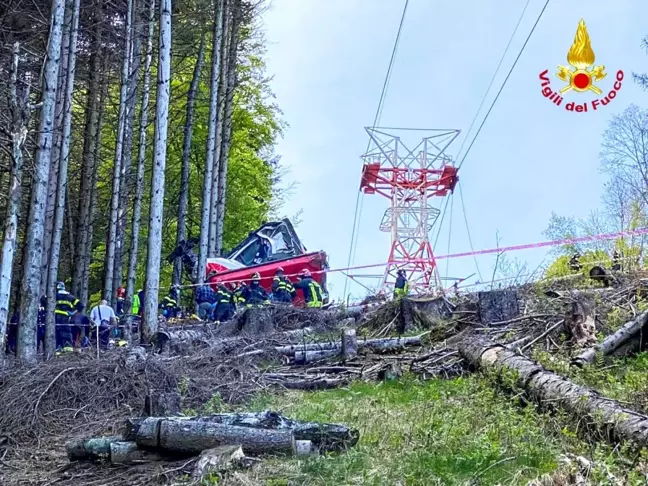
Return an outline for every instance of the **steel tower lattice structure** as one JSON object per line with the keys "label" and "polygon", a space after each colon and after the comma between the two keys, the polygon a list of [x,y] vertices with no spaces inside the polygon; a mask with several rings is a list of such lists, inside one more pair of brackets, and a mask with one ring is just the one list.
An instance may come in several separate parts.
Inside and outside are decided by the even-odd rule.
{"label": "steel tower lattice structure", "polygon": [[[369,149],[361,157],[364,162],[360,190],[366,194],[380,194],[390,200],[390,207],[385,211],[379,230],[391,233],[391,248],[381,287],[382,294],[393,288],[398,270],[405,270],[411,289],[416,293],[425,293],[442,287],[429,235],[440,213],[433,203],[434,198],[443,198],[453,191],[458,180],[457,171],[446,151],[449,146],[458,136],[461,131],[454,129],[394,129],[375,127],[366,127],[370,140]],[[417,135],[418,145],[411,149],[402,140],[405,135]]]}

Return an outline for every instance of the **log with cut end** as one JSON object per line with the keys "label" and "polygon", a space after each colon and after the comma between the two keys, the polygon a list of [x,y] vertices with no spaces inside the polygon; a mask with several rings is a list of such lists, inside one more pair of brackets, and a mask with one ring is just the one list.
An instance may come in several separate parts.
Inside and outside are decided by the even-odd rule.
{"label": "log with cut end", "polygon": [[539,364],[504,347],[485,340],[474,338],[465,340],[458,344],[458,348],[464,359],[477,368],[494,371],[498,379],[510,377],[513,372],[518,385],[522,387],[531,398],[541,405],[564,410],[581,419],[587,417],[601,430],[609,432],[608,436],[614,441],[630,441],[640,446],[648,446],[648,417],[623,407],[616,401],[602,397],[593,390],[576,384],[571,381],[545,369]]}
{"label": "log with cut end", "polygon": [[[125,440],[134,441],[139,436],[149,436],[155,431],[150,431],[151,425],[155,426],[156,421],[163,420],[170,420],[178,422],[191,422],[219,424],[257,429],[280,430],[289,430],[293,432],[296,440],[311,440],[314,446],[321,450],[328,451],[345,450],[354,446],[359,438],[359,431],[340,424],[305,422],[290,419],[276,412],[265,411],[263,412],[231,413],[219,414],[201,417],[147,418],[131,418],[126,421],[126,429]],[[141,428],[150,429],[141,432]]]}
{"label": "log with cut end", "polygon": [[297,364],[306,364],[321,360],[339,356],[342,348],[334,348],[329,350],[309,351],[299,351],[295,352],[295,358],[294,362]]}
{"label": "log with cut end", "polygon": [[426,332],[417,336],[394,338],[385,338],[377,339],[359,340],[357,344],[361,348],[368,348],[375,351],[396,349],[407,346],[417,346],[422,344],[422,339],[430,333]]}
{"label": "log with cut end", "polygon": [[597,354],[607,355],[611,354],[623,345],[634,338],[638,338],[643,334],[642,330],[648,323],[648,311],[645,311],[633,320],[623,325],[618,331],[607,337],[600,343],[586,350],[572,360],[572,364],[580,366],[584,364],[593,362]]}
{"label": "log with cut end", "polygon": [[245,453],[253,454],[270,453],[280,453],[293,454],[295,449],[295,441],[293,433],[290,429],[277,430],[252,428],[205,421],[183,420],[160,418],[147,418],[139,426],[135,439],[137,446],[182,454],[197,454],[204,450],[224,445],[240,445]]}
{"label": "log with cut end", "polygon": [[105,459],[109,459],[111,452],[111,444],[119,442],[123,440],[120,436],[107,436],[105,437],[98,437],[86,439],[76,439],[66,443],[66,452],[70,461],[83,461]]}

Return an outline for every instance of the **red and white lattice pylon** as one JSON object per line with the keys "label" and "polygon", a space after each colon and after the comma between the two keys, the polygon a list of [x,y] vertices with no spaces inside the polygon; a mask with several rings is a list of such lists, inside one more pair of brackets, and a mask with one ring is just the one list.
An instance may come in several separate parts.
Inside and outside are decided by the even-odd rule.
{"label": "red and white lattice pylon", "polygon": [[[458,180],[457,171],[446,154],[446,150],[459,134],[459,130],[442,130],[366,128],[370,138],[370,148],[362,157],[364,162],[360,190],[366,194],[379,194],[390,200],[390,206],[383,216],[380,229],[391,234],[391,247],[381,286],[381,293],[389,292],[393,288],[398,270],[404,270],[408,280],[417,293],[425,293],[442,287],[429,234],[440,212],[434,203],[452,192]],[[403,137],[416,135],[416,145],[410,148],[403,141]]]}

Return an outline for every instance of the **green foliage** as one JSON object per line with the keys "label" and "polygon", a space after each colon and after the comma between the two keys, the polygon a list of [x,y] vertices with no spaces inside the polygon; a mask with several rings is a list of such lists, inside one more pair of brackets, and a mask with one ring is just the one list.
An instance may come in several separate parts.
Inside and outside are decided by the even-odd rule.
{"label": "green foliage", "polygon": [[[609,268],[610,266],[610,257],[604,250],[595,250],[586,252],[581,255],[579,260],[582,267],[581,271],[579,273],[587,276],[593,266],[598,265]],[[569,267],[569,263],[571,255],[558,256],[548,267],[545,271],[545,278],[549,279],[553,278],[562,277],[573,275],[577,273]]]}

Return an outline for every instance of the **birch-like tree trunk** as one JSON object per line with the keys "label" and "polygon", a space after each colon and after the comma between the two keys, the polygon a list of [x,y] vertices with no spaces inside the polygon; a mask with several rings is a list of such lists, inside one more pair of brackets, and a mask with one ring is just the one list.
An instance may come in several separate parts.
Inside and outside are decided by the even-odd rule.
{"label": "birch-like tree trunk", "polygon": [[127,6],[124,47],[124,52],[120,90],[118,124],[113,172],[113,180],[108,235],[106,245],[106,258],[104,286],[104,297],[110,304],[114,306],[113,283],[115,275],[115,259],[118,219],[119,199],[120,193],[124,136],[128,107],[127,101],[128,89],[128,80],[130,72],[131,48],[131,43],[133,35],[132,10],[133,0],[127,0]]}
{"label": "birch-like tree trunk", "polygon": [[28,84],[23,93],[18,90],[18,74],[20,45],[17,41],[13,47],[11,64],[9,106],[12,124],[11,135],[12,154],[9,178],[9,195],[6,212],[6,216],[0,265],[0,343],[4,343],[9,315],[9,308],[12,280],[13,276],[12,272],[17,241],[18,225],[22,194],[21,189],[23,165],[22,151],[28,131],[29,113],[28,101],[29,91]]}
{"label": "birch-like tree trunk", "polygon": [[[197,61],[194,67],[193,75],[187,96],[186,116],[184,129],[183,154],[181,176],[180,194],[178,208],[177,234],[176,239],[177,243],[186,239],[186,223],[189,191],[190,161],[193,127],[195,99],[198,88],[204,60],[205,42],[205,32],[203,31],[201,38]],[[182,285],[182,258],[177,258],[174,262],[174,267],[172,281],[174,285]]]}
{"label": "birch-like tree trunk", "polygon": [[147,259],[146,276],[144,318],[142,324],[143,340],[148,340],[157,332],[158,316],[157,312],[160,275],[160,267],[165,179],[169,100],[170,102],[171,50],[171,17],[172,9],[171,0],[161,0],[159,12],[160,22],[158,50],[156,114],[155,125],[155,151],[152,171]]}
{"label": "birch-like tree trunk", "polygon": [[51,26],[44,68],[41,111],[40,115],[38,148],[32,179],[32,189],[27,236],[26,240],[24,274],[22,281],[22,290],[17,356],[22,362],[33,363],[37,360],[36,336],[38,311],[40,300],[40,287],[45,217],[45,208],[52,147],[52,135],[56,98],[57,80],[59,69],[62,28],[64,13],[64,0],[52,0],[52,9]]}
{"label": "birch-like tree trunk", "polygon": [[236,86],[236,70],[238,43],[238,36],[240,25],[242,18],[242,10],[241,0],[233,0],[231,34],[228,51],[227,82],[227,90],[224,102],[225,106],[224,111],[222,134],[222,144],[220,148],[218,168],[217,202],[216,255],[220,255],[222,251],[223,233],[225,214],[228,164],[230,152],[231,142],[232,123],[234,103],[234,94]]}
{"label": "birch-like tree trunk", "polygon": [[61,147],[59,158],[59,165],[56,204],[55,209],[52,240],[51,245],[47,289],[47,307],[45,335],[45,356],[53,356],[55,351],[55,328],[54,311],[56,300],[56,285],[58,278],[58,269],[60,258],[61,240],[64,222],[68,170],[70,149],[72,106],[72,99],[76,69],[76,56],[79,16],[80,0],[74,0],[72,7],[72,16],[66,69],[67,73],[65,87]]}
{"label": "birch-like tree trunk", "polygon": [[225,100],[227,92],[228,66],[229,66],[228,58],[229,46],[231,41],[232,23],[232,0],[225,0],[224,11],[221,28],[222,36],[220,55],[220,74],[218,94],[218,109],[214,155],[214,170],[212,176],[209,231],[209,249],[208,253],[210,257],[214,257],[218,256],[216,249],[217,247],[217,213],[219,164],[223,135],[223,121],[225,113]]}
{"label": "birch-like tree trunk", "polygon": [[116,295],[117,288],[123,283],[123,258],[125,251],[124,244],[126,236],[127,214],[133,184],[132,167],[133,131],[137,100],[141,62],[141,46],[142,42],[141,29],[141,23],[136,20],[140,18],[138,6],[140,2],[133,0],[133,34],[132,51],[127,100],[127,116],[125,121],[124,142],[121,170],[121,182],[117,221],[117,230],[114,272],[112,295]]}
{"label": "birch-like tree trunk", "polygon": [[200,233],[199,254],[197,276],[197,283],[204,282],[206,261],[209,254],[209,237],[212,191],[212,183],[215,161],[215,144],[218,113],[218,87],[220,63],[220,47],[222,40],[222,20],[224,16],[224,5],[226,0],[215,0],[214,32],[213,36],[209,115],[208,136],[205,166],[203,187]]}
{"label": "birch-like tree trunk", "polygon": [[47,196],[45,220],[44,247],[42,257],[41,294],[45,296],[49,269],[49,261],[51,249],[58,180],[59,164],[62,141],[62,130],[64,114],[64,95],[67,77],[67,72],[63,66],[67,66],[67,58],[69,50],[69,43],[72,20],[72,11],[71,0],[65,0],[65,8],[59,64],[63,68],[59,69],[57,84],[51,160],[49,170],[48,189]]}
{"label": "birch-like tree trunk", "polygon": [[142,202],[144,187],[148,118],[150,95],[150,77],[153,48],[153,39],[155,24],[155,0],[150,0],[149,8],[147,42],[141,106],[140,108],[138,160],[133,210],[131,236],[132,234],[127,277],[127,291],[129,310],[132,303],[132,298],[136,292],[135,285],[139,248],[139,236],[141,221]]}
{"label": "birch-like tree trunk", "polygon": [[89,231],[92,195],[96,190],[96,186],[92,182],[98,160],[96,154],[102,92],[102,72],[101,53],[103,4],[102,0],[97,0],[92,21],[95,26],[90,63],[90,75],[85,114],[84,141],[80,182],[77,224],[75,230],[75,264],[73,268],[72,290],[82,302],[87,303],[87,290],[88,284],[84,277],[88,272],[90,257],[88,240],[92,238]]}

